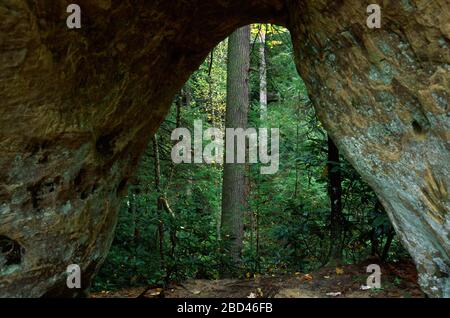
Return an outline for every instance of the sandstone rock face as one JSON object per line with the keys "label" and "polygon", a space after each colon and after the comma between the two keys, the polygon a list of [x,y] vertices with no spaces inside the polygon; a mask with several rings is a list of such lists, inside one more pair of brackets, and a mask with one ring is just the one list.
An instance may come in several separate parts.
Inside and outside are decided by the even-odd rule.
{"label": "sandstone rock face", "polygon": [[384,1],[381,29],[371,30],[366,27],[366,5],[361,1],[299,1],[290,5],[290,27],[295,45],[296,58],[300,74],[307,84],[320,119],[340,149],[375,191],[386,209],[401,240],[414,259],[419,271],[419,281],[424,291],[430,296],[450,296],[450,108],[450,3],[446,1]]}
{"label": "sandstone rock face", "polygon": [[149,138],[156,130],[166,114],[173,96],[214,46],[239,26],[257,22],[271,22],[287,26],[292,32],[299,72],[307,84],[319,116],[341,150],[378,194],[388,212],[397,232],[418,266],[422,288],[429,296],[450,296],[450,198],[449,164],[450,160],[450,5],[447,0],[424,1],[384,1],[382,29],[372,31],[366,27],[366,8],[358,1],[285,0],[134,1],[132,6],[126,1],[92,0],[74,1],[82,7],[82,29],[68,30],[65,23],[67,0],[2,0],[0,7],[0,297],[78,296],[76,291],[67,289],[65,269],[70,264],[79,264],[82,270],[83,288],[87,287],[110,247],[116,222],[119,200]]}
{"label": "sandstone rock face", "polygon": [[[79,264],[82,270],[83,286],[87,287],[110,247],[116,222],[119,200],[127,185],[127,181],[148,141],[166,115],[173,96],[204,59],[212,48],[240,25],[260,21],[281,21],[286,11],[281,1],[156,1],[140,0],[130,5],[128,1],[75,1],[82,9],[82,29],[69,30],[66,25],[68,1],[48,1],[2,0],[0,4],[0,204],[0,244],[3,260],[0,275],[0,296],[77,296],[66,287],[66,267],[71,264]],[[3,250],[14,252],[3,257]]]}

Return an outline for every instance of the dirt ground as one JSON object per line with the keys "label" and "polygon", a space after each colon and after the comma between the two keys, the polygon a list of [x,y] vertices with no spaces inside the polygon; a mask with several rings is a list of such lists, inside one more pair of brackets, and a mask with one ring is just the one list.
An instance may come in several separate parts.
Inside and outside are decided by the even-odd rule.
{"label": "dirt ground", "polygon": [[[395,298],[420,298],[424,296],[417,283],[417,274],[414,264],[408,261],[381,265],[381,288],[364,290],[360,287],[366,285],[366,281],[370,273],[366,273],[367,266],[370,262],[361,263],[356,265],[348,265],[340,267],[325,267],[317,271],[309,273],[294,273],[290,275],[278,276],[259,276],[247,279],[196,280],[189,280],[181,284],[177,284],[165,289],[157,288],[150,289],[141,297],[150,298],[276,298]],[[106,291],[91,294],[92,298],[135,298],[139,296],[145,291],[145,287],[135,287],[114,292]]]}

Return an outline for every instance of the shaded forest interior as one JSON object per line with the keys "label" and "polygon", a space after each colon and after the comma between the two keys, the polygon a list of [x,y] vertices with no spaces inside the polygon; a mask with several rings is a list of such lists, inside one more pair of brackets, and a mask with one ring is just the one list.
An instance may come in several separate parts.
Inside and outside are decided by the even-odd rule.
{"label": "shaded forest interior", "polygon": [[[369,259],[378,264],[401,262],[410,257],[398,241],[387,215],[374,193],[339,152],[317,118],[308,96],[307,90],[295,67],[291,39],[287,29],[270,25],[252,25],[248,30],[248,87],[249,105],[245,120],[248,127],[280,128],[279,170],[276,174],[260,174],[260,164],[241,165],[243,188],[238,198],[227,192],[228,186],[223,179],[225,164],[174,164],[171,159],[172,142],[171,133],[177,127],[193,128],[194,120],[201,120],[205,129],[211,127],[223,128],[229,126],[227,95],[239,93],[227,81],[227,67],[236,56],[231,56],[227,41],[220,43],[189,80],[174,100],[170,113],[150,143],[123,201],[112,247],[93,285],[93,291],[113,291],[136,286],[150,286],[167,287],[191,279],[239,278],[245,280],[261,277],[296,276],[325,268],[339,268],[352,264],[361,264]],[[223,237],[223,213],[231,213],[227,203],[241,202],[242,216],[240,246]],[[363,285],[367,276],[360,278]]]}

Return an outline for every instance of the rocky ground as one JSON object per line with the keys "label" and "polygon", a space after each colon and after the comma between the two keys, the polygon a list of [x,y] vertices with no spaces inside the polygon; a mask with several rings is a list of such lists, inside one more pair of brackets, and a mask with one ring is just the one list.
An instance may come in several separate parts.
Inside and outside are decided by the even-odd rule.
{"label": "rocky ground", "polygon": [[[175,284],[166,289],[156,288],[151,288],[141,297],[150,298],[276,298],[325,298],[329,297],[348,298],[419,298],[424,296],[417,283],[417,273],[413,263],[406,261],[395,263],[382,264],[381,288],[364,290],[360,287],[366,285],[367,276],[366,269],[369,262],[339,267],[325,267],[317,271],[309,273],[294,273],[290,275],[276,276],[258,276],[246,279],[198,280],[189,280],[181,284]],[[94,298],[137,298],[145,291],[146,287],[135,287],[117,291],[103,291],[90,295]]]}

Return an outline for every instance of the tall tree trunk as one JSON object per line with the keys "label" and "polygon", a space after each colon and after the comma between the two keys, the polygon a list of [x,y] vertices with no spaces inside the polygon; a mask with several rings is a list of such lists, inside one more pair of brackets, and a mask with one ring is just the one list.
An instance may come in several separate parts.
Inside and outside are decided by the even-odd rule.
{"label": "tall tree trunk", "polygon": [[330,137],[328,135],[328,161],[327,165],[328,175],[328,192],[330,200],[331,211],[330,216],[330,243],[331,241],[329,264],[339,264],[342,260],[342,256],[344,235],[343,222],[344,220],[342,212],[342,193],[341,178],[339,152],[338,149]]}
{"label": "tall tree trunk", "polygon": [[385,245],[384,246],[382,254],[380,258],[381,262],[386,262],[386,260],[387,260],[390,247],[391,247],[392,241],[395,235],[395,232],[393,228],[391,228],[388,233]]}
{"label": "tall tree trunk", "polygon": [[[246,165],[244,164],[225,163],[224,167],[222,197],[222,213],[221,217],[222,239],[232,261],[233,268],[230,270],[224,269],[223,275],[230,276],[240,266],[243,243],[243,221],[247,203],[246,179],[245,175]],[[248,85],[250,61],[250,27],[246,26],[237,30],[229,37],[228,44],[227,92],[227,107],[225,124],[227,128],[246,128],[248,119],[249,97],[249,89]]]}
{"label": "tall tree trunk", "polygon": [[377,237],[376,229],[374,228],[373,228],[370,233],[371,251],[371,256],[374,257],[379,257],[379,241]]}
{"label": "tall tree trunk", "polygon": [[155,186],[157,193],[157,203],[156,201],[157,206],[158,226],[158,232],[159,248],[161,268],[165,270],[164,249],[164,225],[162,217],[162,207],[160,203],[161,189],[161,173],[159,153],[159,146],[157,134],[154,134],[152,142],[153,142],[154,160],[154,169]]}
{"label": "tall tree trunk", "polygon": [[214,108],[213,87],[212,69],[214,61],[214,51],[213,49],[210,53],[209,63],[208,76],[207,80],[208,84],[208,100],[210,116],[210,120],[213,127],[217,126],[216,125],[217,120],[216,116],[216,112]]}
{"label": "tall tree trunk", "polygon": [[266,30],[265,26],[261,26],[259,37],[260,44],[259,53],[260,65],[259,69],[260,85],[260,116],[263,121],[267,118],[267,108],[268,104],[267,95],[267,75],[266,56],[265,52],[266,34]]}
{"label": "tall tree trunk", "polygon": [[[300,148],[300,130],[299,132],[301,120],[299,112],[300,110],[298,105],[297,104],[296,111],[296,137],[295,154],[296,158],[300,156],[299,146]],[[299,160],[295,160],[295,184],[293,196],[292,196],[295,201],[296,201],[299,190],[299,183],[300,173]]]}
{"label": "tall tree trunk", "polygon": [[[182,103],[187,111],[191,111],[192,90],[190,83],[191,82],[187,82],[184,86],[181,91]],[[189,168],[186,173],[187,177],[186,181],[187,181],[186,194],[187,198],[192,196],[192,178],[191,171]],[[181,109],[180,112],[181,114]]]}

